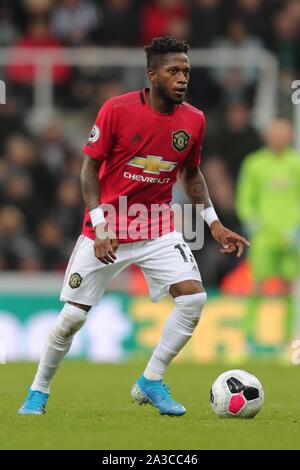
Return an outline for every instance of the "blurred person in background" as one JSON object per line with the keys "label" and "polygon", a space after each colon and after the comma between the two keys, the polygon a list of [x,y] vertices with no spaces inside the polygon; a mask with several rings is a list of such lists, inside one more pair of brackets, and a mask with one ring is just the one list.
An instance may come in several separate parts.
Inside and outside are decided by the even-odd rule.
{"label": "blurred person in background", "polygon": [[[95,83],[88,83],[84,80],[80,80],[73,83],[72,89],[73,105],[71,109],[65,112],[65,118],[63,124],[63,130],[65,139],[69,148],[73,151],[77,152],[77,150],[81,145],[90,129],[88,124],[93,118],[99,108],[106,100],[118,95],[124,93],[124,84],[121,80],[111,79],[106,80],[102,79],[98,79]],[[80,110],[80,112],[74,112],[74,108]],[[72,165],[71,159],[68,157],[68,162]]]}
{"label": "blurred person in background", "polygon": [[251,113],[249,105],[245,102],[241,101],[237,101],[227,106],[226,110],[221,119],[215,127],[212,134],[208,139],[207,146],[211,154],[220,155],[226,166],[229,173],[233,178],[234,183],[236,182],[239,172],[241,164],[247,154],[251,153],[261,147],[263,143],[262,139],[258,131],[251,125]]}
{"label": "blurred person in background", "polygon": [[190,38],[191,30],[190,26],[190,22],[187,18],[179,17],[171,20],[168,26],[167,30],[167,34],[180,40],[187,40]]}
{"label": "blurred person in background", "polygon": [[[254,65],[250,64],[246,67],[222,66],[212,69],[211,76],[220,89],[220,97],[224,104],[239,100],[245,100],[252,103],[255,86],[258,76],[258,68]],[[262,41],[257,37],[249,35],[246,24],[239,18],[232,18],[228,24],[226,36],[221,37],[214,42],[214,46],[217,50],[219,56],[216,60],[221,62],[223,58],[230,58],[232,52],[226,52],[229,48],[241,53],[246,54],[255,61],[258,55],[263,48]]]}
{"label": "blurred person in background", "polygon": [[0,209],[0,264],[3,270],[22,270],[26,261],[36,267],[36,269],[40,269],[41,267],[38,262],[38,253],[34,243],[30,236],[26,233],[24,216],[19,208],[9,205],[3,205]]}
{"label": "blurred person in background", "polygon": [[83,208],[79,186],[78,178],[66,176],[59,183],[56,190],[55,201],[51,212],[58,223],[71,248],[72,248],[74,236],[79,235],[81,227]]}
{"label": "blurred person in background", "polygon": [[[70,113],[65,108],[68,118],[64,123],[64,128],[68,133],[69,127],[73,136],[70,135],[72,141],[79,137],[82,141],[87,130],[82,128],[82,122],[88,121],[89,116],[93,115],[101,104],[107,99],[113,96],[120,94],[124,91],[126,83],[126,67],[109,67],[101,68],[93,67],[88,70],[83,68],[77,69],[71,85],[71,92],[69,108],[70,108]],[[131,79],[137,75],[137,71],[134,67],[129,73]],[[79,128],[71,129],[69,125],[70,122],[72,127],[76,120]],[[144,74],[138,82],[144,84]],[[73,110],[80,110],[80,114],[75,112]],[[78,139],[78,144],[73,147],[77,148],[80,143]],[[128,86],[133,86],[129,80]]]}
{"label": "blurred person in background", "polygon": [[267,37],[269,27],[268,22],[266,19],[268,13],[267,4],[264,0],[237,0],[236,5],[235,14],[244,21],[250,34],[258,37],[265,41]]}
{"label": "blurred person in background", "polygon": [[300,61],[299,57],[300,47],[300,19],[299,15],[295,15],[288,2],[285,5],[274,17],[273,22],[273,35],[272,35],[270,48],[276,55],[279,62],[280,72],[292,73],[298,72],[300,67]]}
{"label": "blurred person in background", "polygon": [[18,31],[21,35],[25,33],[28,25],[31,20],[35,18],[46,18],[50,16],[53,7],[56,0],[7,0],[11,7],[13,11],[14,24],[17,26]]}
{"label": "blurred person in background", "polygon": [[37,247],[39,251],[39,256],[41,264],[43,270],[50,271],[63,271],[66,267],[70,252],[71,247],[68,245],[61,228],[58,222],[52,217],[49,216],[45,219],[40,219],[37,229]]}
{"label": "blurred person in background", "polygon": [[269,48],[276,56],[278,61],[279,69],[278,107],[281,115],[291,119],[293,110],[290,96],[291,84],[294,80],[299,78],[300,70],[300,20],[298,6],[297,9],[293,8],[294,2],[285,2],[285,5],[277,12],[272,21],[273,25]]}
{"label": "blurred person in background", "polygon": [[[226,9],[222,0],[193,0],[190,4],[191,8],[190,21],[190,41],[193,47],[210,47],[212,43],[215,39],[223,34],[226,21]],[[193,102],[201,104],[201,107],[206,111],[214,107],[219,105],[218,95],[219,91],[217,85],[212,81],[209,68],[204,67],[197,67],[193,72],[190,83],[189,92],[191,98]]]}
{"label": "blurred person in background", "polygon": [[220,37],[223,33],[224,15],[224,3],[220,0],[193,0],[191,4],[191,26],[192,30],[191,39],[191,44],[195,47],[209,47],[216,37]]}
{"label": "blurred person in background", "polygon": [[189,19],[190,13],[189,4],[187,0],[151,0],[144,2],[141,12],[140,21],[140,42],[144,44],[150,42],[155,37],[163,36],[168,34],[173,22],[181,19]]}
{"label": "blurred person in background", "polygon": [[65,175],[78,179],[78,176],[80,173],[81,168],[82,164],[82,156],[79,152],[72,149],[68,152],[66,162],[66,171]]}
{"label": "blurred person in background", "polygon": [[10,95],[10,91],[9,89],[5,106],[0,106],[0,154],[4,151],[5,141],[13,134],[18,133],[24,135],[28,132],[24,120],[23,110],[16,98]]}
{"label": "blurred person in background", "polygon": [[293,281],[297,278],[300,271],[300,240],[299,236],[300,224],[300,154],[291,148],[292,130],[290,122],[283,119],[276,119],[266,133],[266,146],[248,156],[242,165],[237,192],[237,212],[247,231],[251,241],[249,253],[249,261],[252,269],[254,284],[253,296],[250,298],[247,319],[248,324],[252,324],[251,319],[255,316],[264,291],[264,285],[267,280],[275,277],[280,278],[283,284],[283,294],[290,325],[293,314],[293,310],[291,290]]}
{"label": "blurred person in background", "polygon": [[13,134],[5,141],[5,149],[3,154],[9,168],[9,172],[19,172],[27,175],[34,185],[34,190],[33,195],[36,201],[40,201],[40,203],[45,205],[45,207],[49,207],[53,199],[53,180],[47,168],[40,158],[37,151],[36,142],[30,137],[19,134]]}
{"label": "blurred person in background", "polygon": [[87,0],[63,0],[57,2],[52,11],[51,20],[51,24],[52,30],[57,38],[61,40],[65,45],[74,46],[83,46],[89,44],[91,36],[102,24],[102,17],[101,10],[97,7],[97,3]]}
{"label": "blurred person in background", "polygon": [[[27,52],[32,58],[37,51],[44,54],[57,56],[60,52],[62,46],[58,39],[51,33],[50,25],[48,19],[41,17],[35,17],[30,19],[27,28],[26,34],[14,43],[12,49],[12,63],[7,67],[6,76],[14,87],[16,93],[20,94],[27,104],[31,102],[32,88],[36,74],[36,65],[31,62],[21,62],[17,59]],[[71,69],[68,64],[60,63],[52,67],[52,73],[54,84],[59,92],[66,91],[66,85],[70,82],[71,76]]]}
{"label": "blurred person in background", "polygon": [[37,136],[38,149],[42,161],[45,165],[52,176],[53,181],[59,181],[67,172],[66,165],[67,167],[67,156],[70,150],[64,132],[64,124],[61,118],[57,117],[55,121],[50,119],[47,124],[41,128]]}
{"label": "blurred person in background", "polygon": [[0,5],[0,47],[10,46],[15,40],[17,36],[17,30],[16,26],[13,21],[13,15],[12,6],[7,2],[3,3],[5,4]]}
{"label": "blurred person in background", "polygon": [[121,47],[128,47],[137,46],[139,41],[138,16],[140,6],[138,6],[136,0],[104,0],[102,4],[103,8],[102,15],[102,26],[93,34],[93,38],[100,46]]}
{"label": "blurred person in background", "polygon": [[22,212],[26,229],[32,231],[35,229],[39,215],[43,210],[43,205],[34,196],[34,183],[28,174],[18,171],[8,171],[3,183],[1,203],[16,207]]}
{"label": "blurred person in background", "polygon": [[57,0],[14,0],[18,3],[19,3],[21,10],[22,8],[24,12],[26,12],[28,16],[45,16],[49,14],[51,10],[54,6]]}
{"label": "blurred person in background", "polygon": [[299,22],[300,20],[300,4],[299,0],[289,0],[287,3],[286,8],[289,13],[292,17],[297,18]]}

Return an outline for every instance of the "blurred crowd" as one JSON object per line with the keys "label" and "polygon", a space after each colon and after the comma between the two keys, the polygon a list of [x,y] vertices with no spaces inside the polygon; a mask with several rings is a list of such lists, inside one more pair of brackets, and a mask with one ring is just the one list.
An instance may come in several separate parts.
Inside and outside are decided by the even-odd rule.
{"label": "blurred crowd", "polygon": [[[64,271],[76,237],[80,232],[83,209],[78,180],[81,164],[81,148],[99,108],[107,98],[134,89],[138,82],[118,68],[101,69],[96,63],[94,69],[75,68],[63,63],[54,67],[53,74],[55,85],[55,114],[32,118],[31,111],[33,96],[34,67],[30,64],[15,63],[0,67],[1,75],[7,84],[7,105],[0,105],[0,270],[36,271],[41,270]],[[0,0],[0,47],[9,47],[12,55],[32,46],[44,51],[66,47],[141,47],[156,36],[171,35],[190,41],[191,47],[214,47],[223,53],[228,46],[240,51],[267,49],[277,55],[280,71],[278,98],[280,116],[291,117],[290,86],[294,79],[299,78],[300,66],[300,0]],[[253,124],[252,111],[258,75],[256,68],[220,68],[215,71],[202,68],[193,70],[190,84],[189,101],[206,112],[208,125],[202,166],[214,204],[224,223],[236,230],[242,230],[235,211],[235,190],[240,167],[246,156],[263,145],[263,135]],[[220,255],[215,245],[207,238],[206,250],[197,255],[206,285],[217,285],[223,275],[235,266],[236,261]],[[182,191],[178,187],[175,192],[176,201],[184,202]]]}

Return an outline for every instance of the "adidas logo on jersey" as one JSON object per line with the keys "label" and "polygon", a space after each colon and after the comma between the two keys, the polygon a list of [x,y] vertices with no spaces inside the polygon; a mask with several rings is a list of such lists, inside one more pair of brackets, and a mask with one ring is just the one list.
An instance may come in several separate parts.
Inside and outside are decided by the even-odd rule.
{"label": "adidas logo on jersey", "polygon": [[140,134],[138,133],[132,138],[132,142],[138,142],[142,141],[142,138]]}

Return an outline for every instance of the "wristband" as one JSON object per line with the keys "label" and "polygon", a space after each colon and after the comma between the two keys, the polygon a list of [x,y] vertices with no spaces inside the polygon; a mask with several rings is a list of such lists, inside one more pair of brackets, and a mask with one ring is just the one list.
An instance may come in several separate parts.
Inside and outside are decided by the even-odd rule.
{"label": "wristband", "polygon": [[206,223],[210,226],[214,221],[219,220],[214,208],[211,206],[202,211],[201,214],[201,215]]}
{"label": "wristband", "polygon": [[98,224],[105,222],[106,221],[103,210],[99,207],[95,208],[90,211],[89,212],[91,220],[94,229]]}

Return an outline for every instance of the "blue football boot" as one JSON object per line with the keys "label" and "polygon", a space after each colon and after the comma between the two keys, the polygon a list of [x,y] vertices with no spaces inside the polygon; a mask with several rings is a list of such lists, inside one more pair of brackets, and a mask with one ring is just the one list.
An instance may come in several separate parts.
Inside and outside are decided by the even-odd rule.
{"label": "blue football boot", "polygon": [[132,398],[140,405],[145,404],[150,404],[157,408],[162,415],[169,415],[178,416],[183,415],[186,411],[183,405],[173,400],[170,395],[170,390],[169,385],[163,384],[162,380],[149,380],[144,377],[144,375],[141,375],[132,388],[131,393]]}
{"label": "blue football boot", "polygon": [[21,407],[18,411],[19,414],[32,414],[36,415],[45,413],[45,407],[49,397],[49,394],[38,391],[32,390],[29,387],[29,391],[27,396]]}

